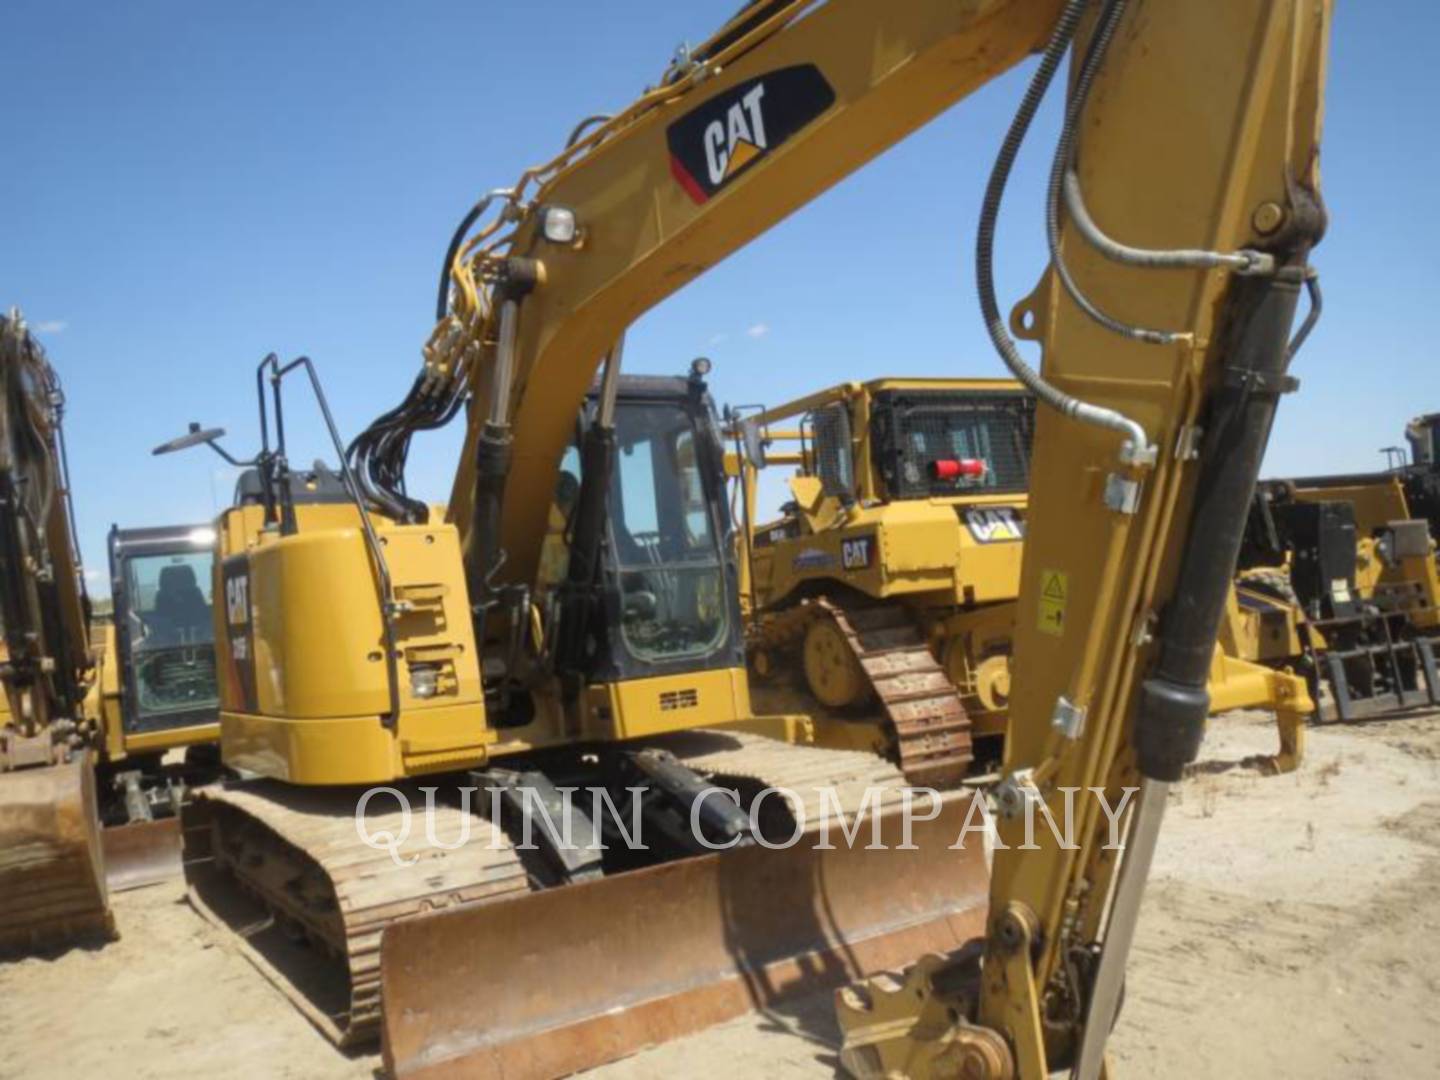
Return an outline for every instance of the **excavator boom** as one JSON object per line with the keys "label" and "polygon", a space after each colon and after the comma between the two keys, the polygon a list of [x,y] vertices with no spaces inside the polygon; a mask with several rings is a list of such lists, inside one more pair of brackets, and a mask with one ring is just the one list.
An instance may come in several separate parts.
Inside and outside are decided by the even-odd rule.
{"label": "excavator boom", "polygon": [[0,669],[5,695],[0,721],[0,954],[51,948],[82,938],[113,934],[104,876],[95,785],[89,749],[93,714],[85,701],[94,677],[89,647],[88,605],[75,542],[61,431],[63,400],[58,379],[16,310],[0,320],[0,618],[4,632],[4,656]]}

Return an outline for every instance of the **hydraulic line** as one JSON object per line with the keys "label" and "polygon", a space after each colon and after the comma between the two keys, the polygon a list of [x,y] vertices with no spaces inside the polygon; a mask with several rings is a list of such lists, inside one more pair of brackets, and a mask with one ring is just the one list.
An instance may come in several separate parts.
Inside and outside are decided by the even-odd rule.
{"label": "hydraulic line", "polygon": [[1093,320],[1121,336],[1153,344],[1170,344],[1180,336],[1174,333],[1128,325],[1103,312],[1082,292],[1069,270],[1060,248],[1060,204],[1064,178],[1073,158],[1076,131],[1095,78],[1128,0],[1110,0],[1101,17],[1074,86],[1052,163],[1046,201],[1046,231],[1051,263],[1058,278],[1074,303]]}
{"label": "hydraulic line", "polygon": [[990,176],[982,206],[976,244],[976,277],[982,315],[993,345],[1012,374],[1048,406],[1074,419],[1122,433],[1127,441],[1121,455],[1130,460],[1141,460],[1153,452],[1143,428],[1135,421],[1111,409],[1088,403],[1053,386],[1023,360],[1001,316],[995,290],[993,266],[994,243],[999,209],[1016,157],[1037,111],[1070,44],[1088,0],[1069,0],[1062,12],[998,154]]}
{"label": "hydraulic line", "polygon": [[449,290],[451,279],[451,268],[466,236],[496,198],[509,200],[513,194],[510,189],[494,189],[481,198],[465,215],[453,233],[443,261],[438,290],[436,309],[436,322],[444,320],[449,306]]}
{"label": "hydraulic line", "polygon": [[1077,129],[1088,98],[1116,30],[1128,5],[1128,0],[1108,0],[1075,83],[1052,164],[1047,193],[1046,232],[1053,267],[1068,295],[1085,314],[1111,331],[1131,339],[1154,344],[1171,344],[1184,336],[1179,333],[1128,325],[1100,310],[1080,289],[1064,260],[1060,248],[1060,204],[1063,196],[1067,211],[1082,237],[1111,261],[1146,268],[1183,269],[1230,269],[1240,273],[1271,273],[1275,263],[1270,255],[1250,249],[1228,254],[1195,249],[1151,250],[1136,248],[1111,239],[1094,222],[1085,205],[1075,163]]}
{"label": "hydraulic line", "polygon": [[1294,335],[1288,347],[1288,352],[1291,359],[1297,354],[1317,324],[1323,312],[1323,295],[1319,283],[1318,274],[1312,266],[1307,269],[1305,284],[1309,301],[1309,309],[1303,323]]}

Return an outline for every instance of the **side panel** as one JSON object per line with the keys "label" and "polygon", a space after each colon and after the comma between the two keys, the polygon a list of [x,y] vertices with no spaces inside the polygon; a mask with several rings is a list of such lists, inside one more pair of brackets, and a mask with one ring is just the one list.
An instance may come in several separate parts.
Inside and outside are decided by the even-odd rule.
{"label": "side panel", "polygon": [[300,531],[285,537],[262,533],[258,545],[222,560],[219,573],[223,606],[217,605],[222,697],[222,752],[227,765],[303,784],[376,783],[414,774],[464,767],[484,761],[493,736],[487,725],[456,532],[451,527],[377,525],[398,608],[395,624],[400,717],[390,717],[386,644],[376,574],[354,511],[347,507],[300,507]]}

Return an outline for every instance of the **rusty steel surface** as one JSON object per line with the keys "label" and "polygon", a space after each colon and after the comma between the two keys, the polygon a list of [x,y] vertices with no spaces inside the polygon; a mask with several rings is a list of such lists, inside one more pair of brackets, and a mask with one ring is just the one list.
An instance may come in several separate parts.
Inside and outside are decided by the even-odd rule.
{"label": "rusty steel surface", "polygon": [[381,948],[384,1064],[396,1078],[456,1076],[517,1079],[565,1076],[757,1009],[767,1009],[876,971],[902,967],[924,953],[950,951],[983,932],[989,881],[980,842],[972,833],[965,850],[950,850],[966,821],[969,799],[953,797],[938,818],[913,824],[913,850],[896,850],[903,839],[901,816],[892,807],[881,817],[883,850],[869,850],[870,823],[853,846],[834,832],[830,851],[812,847],[813,836],[787,851],[754,847],[665,864],[596,881],[404,921],[386,927]]}
{"label": "rusty steel surface", "polygon": [[813,602],[837,624],[881,705],[895,735],[899,764],[907,780],[916,786],[952,787],[964,777],[973,759],[970,720],[959,695],[946,672],[933,657],[924,635],[906,610],[898,604],[848,608],[823,597]]}
{"label": "rusty steel surface", "polygon": [[106,892],[93,772],[88,755],[79,755],[68,764],[0,773],[0,956],[45,951],[114,937],[114,926]]}
{"label": "rusty steel surface", "polygon": [[104,829],[102,835],[106,884],[110,892],[121,892],[156,884],[177,878],[182,874],[181,837],[178,818],[172,817],[149,822],[140,822]]}

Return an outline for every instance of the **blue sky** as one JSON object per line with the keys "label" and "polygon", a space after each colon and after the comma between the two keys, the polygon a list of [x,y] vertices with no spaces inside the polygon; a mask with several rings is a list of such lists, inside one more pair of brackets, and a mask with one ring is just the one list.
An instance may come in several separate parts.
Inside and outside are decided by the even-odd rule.
{"label": "blue sky", "polygon": [[[659,76],[678,42],[700,40],[736,8],[738,0],[488,3],[205,3],[159,0],[113,3],[13,0],[7,4],[6,167],[0,171],[0,305],[19,304],[43,339],[68,391],[67,430],[83,550],[92,572],[101,569],[108,525],[208,520],[227,501],[234,476],[206,451],[153,459],[148,451],[195,419],[230,429],[233,450],[250,451],[256,439],[252,369],[267,350],[315,358],[346,436],[396,401],[411,380],[431,318],[438,263],[454,223],[482,189],[510,183],[524,166],[550,157],[580,116],[621,107]],[[677,372],[701,352],[715,359],[714,392],[719,401],[774,403],[833,382],[882,374],[1001,374],[977,316],[970,266],[975,214],[991,160],[1022,89],[1027,66],[976,95],[643,318],[626,342],[629,371]],[[1409,416],[1440,408],[1429,326],[1440,284],[1433,192],[1437,170],[1434,57],[1440,10],[1424,0],[1391,0],[1383,5],[1338,3],[1322,169],[1333,228],[1317,256],[1328,298],[1326,317],[1299,361],[1302,394],[1284,401],[1267,462],[1269,474],[1375,468]],[[1028,292],[1044,264],[1038,194],[1055,126],[1053,108],[1033,134],[1002,221],[999,282],[1006,303]],[[412,458],[412,489],[444,498],[458,448],[458,428],[421,443]],[[293,458],[325,451],[297,393]]]}

